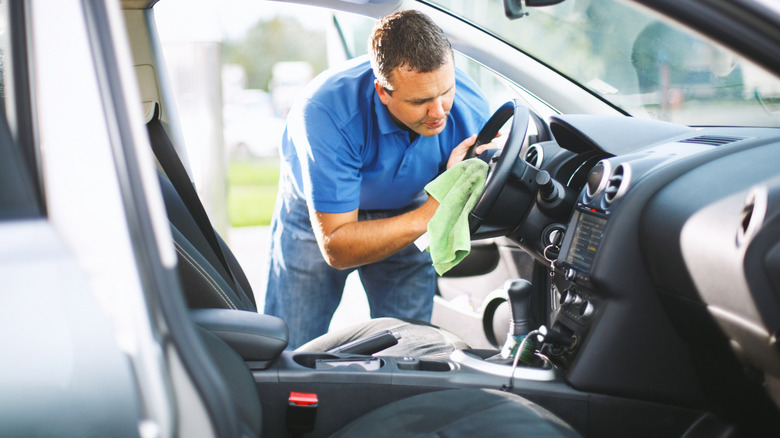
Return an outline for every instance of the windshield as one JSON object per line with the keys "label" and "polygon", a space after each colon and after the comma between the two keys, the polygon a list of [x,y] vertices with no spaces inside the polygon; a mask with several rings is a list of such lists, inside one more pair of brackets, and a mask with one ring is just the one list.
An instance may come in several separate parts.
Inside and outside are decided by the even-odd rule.
{"label": "windshield", "polygon": [[567,0],[555,6],[523,9],[528,15],[512,21],[505,17],[502,0],[467,1],[457,0],[436,0],[432,2],[506,40],[521,50],[556,70],[628,114],[690,125],[780,126],[780,80],[762,69],[717,45],[643,8],[617,0]]}

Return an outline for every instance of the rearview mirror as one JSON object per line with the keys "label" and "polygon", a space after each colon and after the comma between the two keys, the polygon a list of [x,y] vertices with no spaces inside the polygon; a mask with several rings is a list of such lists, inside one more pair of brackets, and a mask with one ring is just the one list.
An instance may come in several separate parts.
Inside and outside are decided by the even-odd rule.
{"label": "rearview mirror", "polygon": [[[505,15],[511,19],[515,19],[520,18],[526,14],[523,11],[523,0],[504,0]],[[525,0],[525,5],[528,7],[539,7],[555,5],[563,2],[565,0]]]}

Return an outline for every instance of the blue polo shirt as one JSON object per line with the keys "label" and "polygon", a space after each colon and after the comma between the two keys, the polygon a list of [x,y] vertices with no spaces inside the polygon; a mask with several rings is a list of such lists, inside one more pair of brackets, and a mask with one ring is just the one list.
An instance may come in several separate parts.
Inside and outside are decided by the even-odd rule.
{"label": "blue polo shirt", "polygon": [[367,57],[359,57],[338,70],[324,72],[312,81],[303,92],[304,96],[290,111],[282,144],[282,183],[292,186],[281,188],[290,190],[320,213],[342,213],[354,210],[385,210],[406,207],[421,195],[425,185],[445,170],[450,153],[462,140],[479,131],[489,115],[487,101],[476,85],[465,73],[456,68],[456,93],[445,129],[438,135],[431,137],[418,136],[412,143],[408,133],[395,123],[377,95],[374,86],[375,77]]}

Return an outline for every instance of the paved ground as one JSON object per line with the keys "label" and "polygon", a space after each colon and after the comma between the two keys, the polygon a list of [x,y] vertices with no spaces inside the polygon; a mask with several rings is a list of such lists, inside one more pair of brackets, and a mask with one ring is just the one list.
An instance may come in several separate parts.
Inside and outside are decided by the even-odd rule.
{"label": "paved ground", "polygon": [[[227,233],[228,237],[227,242],[244,270],[252,286],[259,309],[263,308],[267,276],[268,260],[268,253],[270,232],[268,227],[243,227],[230,229]],[[352,274],[348,278],[344,296],[340,305],[335,314],[330,326],[331,330],[369,319],[369,313],[368,306],[362,286],[356,274]]]}

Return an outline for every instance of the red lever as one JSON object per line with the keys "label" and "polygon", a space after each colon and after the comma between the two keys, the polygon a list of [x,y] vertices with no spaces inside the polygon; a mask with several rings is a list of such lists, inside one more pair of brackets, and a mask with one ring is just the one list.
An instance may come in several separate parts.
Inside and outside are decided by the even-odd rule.
{"label": "red lever", "polygon": [[318,402],[318,398],[316,393],[290,392],[289,398],[288,400],[290,405],[299,406],[317,406]]}

